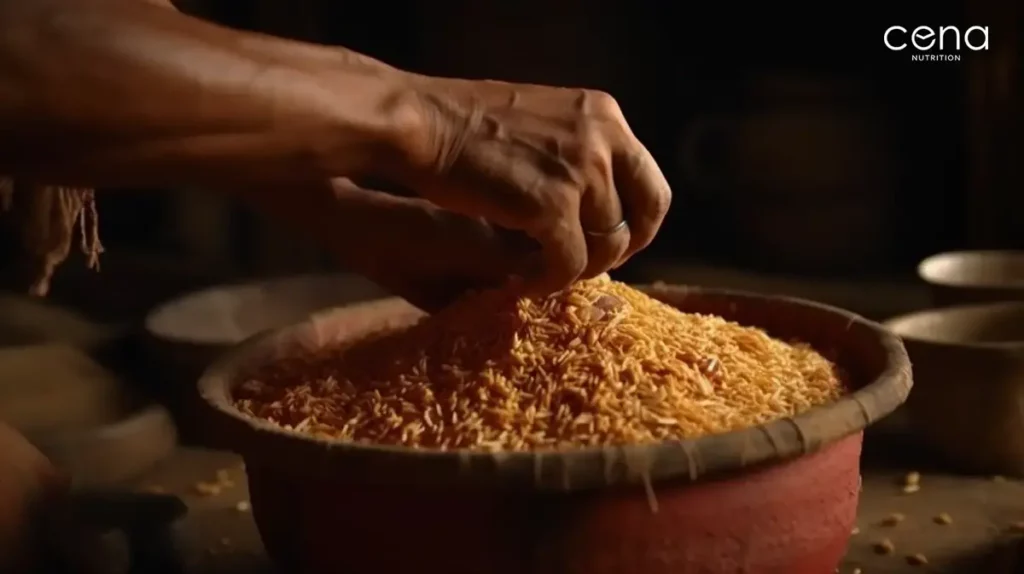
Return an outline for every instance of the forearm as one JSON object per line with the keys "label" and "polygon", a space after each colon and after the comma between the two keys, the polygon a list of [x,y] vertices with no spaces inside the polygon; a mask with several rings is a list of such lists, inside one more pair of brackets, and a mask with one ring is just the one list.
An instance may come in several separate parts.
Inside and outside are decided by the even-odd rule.
{"label": "forearm", "polygon": [[190,183],[230,183],[257,180],[319,179],[337,175],[357,175],[383,162],[401,131],[402,72],[340,49],[308,45],[225,29],[163,8],[131,0],[0,0],[0,172],[91,185]]}

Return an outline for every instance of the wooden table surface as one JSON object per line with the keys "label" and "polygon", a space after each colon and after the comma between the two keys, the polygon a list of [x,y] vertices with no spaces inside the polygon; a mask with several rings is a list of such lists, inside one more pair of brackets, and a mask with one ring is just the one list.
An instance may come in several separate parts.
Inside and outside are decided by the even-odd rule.
{"label": "wooden table surface", "polygon": [[[860,502],[859,532],[851,538],[848,554],[839,572],[845,574],[891,574],[925,572],[947,574],[1024,574],[1024,559],[1017,556],[1024,533],[1013,532],[1013,524],[1024,520],[1024,482],[952,475],[930,462],[922,448],[902,441],[903,433],[888,433],[874,426],[865,446],[863,491]],[[156,487],[185,499],[190,509],[179,530],[188,574],[271,573],[250,513],[245,507],[248,498],[241,462],[230,454],[184,447],[139,482],[139,488]],[[904,282],[861,284],[811,282],[690,265],[656,266],[638,266],[633,280],[641,281],[667,280],[804,296],[853,309],[870,317],[883,318],[927,305],[927,295],[919,285]],[[93,301],[81,302],[86,306],[117,309],[103,315],[120,316],[145,308],[166,297],[176,283],[167,278],[183,276],[180,272],[166,273],[125,260],[123,285],[133,285],[131,289],[112,289],[111,272],[119,268],[116,259],[104,259],[103,288],[92,288],[67,278],[56,285],[73,296],[88,293],[104,299],[105,306]],[[231,484],[213,495],[196,493],[196,483],[216,481],[218,471],[226,471]],[[913,494],[902,493],[901,478],[911,470],[922,472],[921,489]],[[137,304],[124,309],[122,292],[146,293]],[[875,545],[886,538],[893,544],[892,554],[876,554]],[[922,554],[930,563],[915,566],[908,563],[907,555]],[[934,517],[947,512],[953,521],[947,525],[935,524]],[[895,512],[904,516],[897,526],[882,525]],[[151,286],[146,290],[138,283],[146,278]],[[94,273],[85,277],[95,283]],[[195,284],[210,282],[190,279]]]}
{"label": "wooden table surface", "polygon": [[[933,573],[952,574],[1023,574],[1024,555],[1017,557],[1024,533],[1015,531],[1014,524],[1024,520],[1024,482],[994,477],[964,477],[921,470],[920,490],[911,494],[903,493],[903,478],[915,467],[874,462],[871,452],[867,452],[857,534],[851,538],[849,553],[839,572],[867,574]],[[182,449],[138,484],[140,488],[154,488],[180,495],[191,508],[180,529],[188,574],[268,573],[272,570],[263,552],[247,503],[247,494],[242,462],[231,454],[197,449]],[[218,483],[218,474],[229,479],[218,493],[197,492],[197,483]],[[887,538],[894,548],[891,554],[877,554],[875,546]],[[906,557],[920,553],[929,560],[927,565],[911,565]],[[953,521],[946,525],[936,523],[935,516],[946,512]],[[885,523],[895,513],[904,518],[893,526]]]}

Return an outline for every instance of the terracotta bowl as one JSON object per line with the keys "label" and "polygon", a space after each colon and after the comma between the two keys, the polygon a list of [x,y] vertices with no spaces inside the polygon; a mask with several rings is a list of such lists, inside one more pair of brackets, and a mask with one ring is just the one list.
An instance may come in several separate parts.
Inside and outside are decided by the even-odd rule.
{"label": "terracotta bowl", "polygon": [[906,406],[908,417],[915,429],[938,450],[961,469],[966,471],[1024,476],[1024,303],[1007,302],[930,310],[902,316],[888,321],[887,325],[903,339],[914,366],[916,384],[915,391]]}
{"label": "terracotta bowl", "polygon": [[165,361],[175,362],[189,373],[192,382],[212,360],[231,347],[260,332],[296,322],[319,310],[379,298],[384,294],[377,286],[357,276],[346,274],[311,274],[233,285],[222,285],[191,293],[163,304],[146,316],[145,326],[153,353]]}
{"label": "terracotta bowl", "polygon": [[388,323],[407,323],[420,314],[401,300],[390,299],[324,312],[305,322],[249,340],[209,368],[198,384],[208,406],[210,435],[221,438],[215,446],[233,450],[245,457],[254,515],[269,555],[284,571],[310,574],[392,572],[463,574],[737,574],[832,574],[842,557],[856,517],[862,429],[903,403],[911,386],[910,364],[899,339],[878,325],[841,310],[801,300],[694,288],[656,287],[649,293],[682,309],[717,314],[764,328],[778,337],[803,339],[830,354],[851,373],[851,392],[835,403],[758,427],[689,440],[644,445],[499,454],[421,451],[313,439],[243,416],[231,404],[231,389],[249,369],[294,353],[352,338]]}
{"label": "terracotta bowl", "polygon": [[1024,301],[1024,251],[963,251],[937,254],[922,261],[918,267],[918,275],[931,286],[934,305],[939,307],[964,304],[1006,301]]}
{"label": "terracotta bowl", "polygon": [[216,286],[188,294],[157,307],[146,317],[141,349],[144,360],[139,365],[145,380],[152,380],[151,392],[172,408],[186,439],[194,439],[204,431],[194,426],[196,403],[193,383],[212,361],[230,348],[257,333],[299,321],[320,310],[381,297],[384,293],[377,286],[358,276],[347,274],[309,274],[241,284]]}

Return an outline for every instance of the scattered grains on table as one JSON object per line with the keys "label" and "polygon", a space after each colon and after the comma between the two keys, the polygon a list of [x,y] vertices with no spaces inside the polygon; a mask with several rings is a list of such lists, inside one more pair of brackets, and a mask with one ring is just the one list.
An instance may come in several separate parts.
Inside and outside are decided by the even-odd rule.
{"label": "scattered grains on table", "polygon": [[882,555],[889,555],[895,552],[895,547],[891,540],[885,538],[875,543],[873,547],[876,553]]}
{"label": "scattered grains on table", "polygon": [[216,476],[217,483],[226,488],[234,487],[234,482],[230,476],[230,472],[226,469],[221,469],[217,471]]}
{"label": "scattered grains on table", "polygon": [[239,501],[235,506],[236,511],[243,513],[251,511],[251,505],[249,501]]}
{"label": "scattered grains on table", "polygon": [[943,525],[948,525],[952,524],[953,520],[951,516],[947,513],[943,512],[944,513],[940,513],[933,518],[933,520],[936,524]]}
{"label": "scattered grains on table", "polygon": [[851,574],[862,574],[862,569],[858,567],[856,568],[854,568],[851,572]]}
{"label": "scattered grains on table", "polygon": [[194,484],[194,490],[196,494],[206,497],[219,495],[222,490],[222,486],[218,483],[201,481]]}
{"label": "scattered grains on table", "polygon": [[902,487],[902,492],[905,494],[912,494],[917,493],[920,489],[920,484],[908,484]]}
{"label": "scattered grains on table", "polygon": [[928,560],[926,556],[922,554],[919,553],[906,556],[907,563],[913,566],[923,566],[928,564]]}
{"label": "scattered grains on table", "polygon": [[905,515],[901,513],[895,512],[889,515],[882,520],[881,523],[882,526],[892,527],[899,524],[905,520]]}
{"label": "scattered grains on table", "polygon": [[748,427],[786,417],[840,397],[843,385],[836,366],[805,344],[778,341],[759,329],[740,325],[715,316],[681,312],[605,275],[544,298],[521,298],[518,287],[476,293],[411,327],[378,334],[351,344],[286,359],[264,367],[236,390],[235,405],[247,414],[312,436],[433,449],[515,450],[638,443],[687,438]]}
{"label": "scattered grains on table", "polygon": [[193,488],[196,493],[202,496],[216,496],[226,489],[232,488],[235,484],[231,478],[230,473],[227,469],[221,469],[216,471],[214,480],[210,481],[201,481],[196,483]]}

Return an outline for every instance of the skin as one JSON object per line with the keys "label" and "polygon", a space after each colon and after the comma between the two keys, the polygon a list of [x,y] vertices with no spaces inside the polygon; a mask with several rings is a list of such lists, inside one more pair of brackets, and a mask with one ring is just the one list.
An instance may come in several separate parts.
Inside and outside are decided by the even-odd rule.
{"label": "skin", "polygon": [[[275,183],[293,197],[334,177],[371,178],[400,184],[436,206],[532,237],[543,256],[530,279],[538,292],[556,291],[582,276],[593,276],[617,265],[652,241],[670,203],[670,189],[653,159],[632,133],[615,101],[606,94],[587,90],[426,77],[405,72],[344,49],[305,44],[222,28],[178,13],[159,0],[0,0],[0,93],[0,118],[6,133],[0,144],[0,168],[15,175],[62,183],[96,186],[202,184],[233,190],[248,201],[247,186]],[[584,234],[610,229],[625,218],[629,229],[603,238]],[[510,273],[523,271],[516,259],[507,266]],[[492,243],[504,234],[487,232]],[[333,246],[345,260],[345,246]]]}
{"label": "skin", "polygon": [[[669,187],[652,157],[632,133],[613,97],[590,90],[428,77],[403,71],[342,48],[311,45],[227,29],[178,13],[164,0],[0,0],[0,173],[43,183],[98,187],[200,185],[234,195],[323,242],[348,266],[427,309],[438,307],[463,288],[499,282],[510,274],[524,274],[537,293],[548,293],[612,268],[651,243],[672,200]],[[0,459],[0,522],[0,566],[12,556],[25,501],[62,483],[43,457],[11,430],[0,426],[0,444],[15,444]],[[401,198],[363,189],[353,181],[380,180],[412,191],[419,197]],[[613,228],[624,219],[629,226],[613,234],[591,235]]]}

